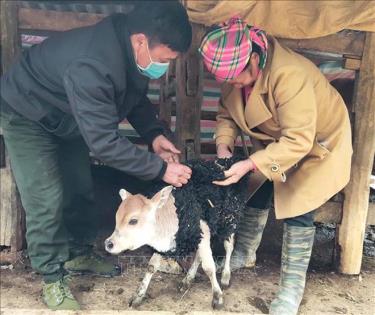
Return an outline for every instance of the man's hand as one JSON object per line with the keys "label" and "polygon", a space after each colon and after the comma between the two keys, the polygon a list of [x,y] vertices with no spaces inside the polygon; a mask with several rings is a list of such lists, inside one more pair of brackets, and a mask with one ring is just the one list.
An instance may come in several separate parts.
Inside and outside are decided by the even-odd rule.
{"label": "man's hand", "polygon": [[234,164],[232,166],[230,169],[224,172],[226,179],[221,181],[213,181],[214,184],[221,186],[225,186],[236,183],[247,173],[255,168],[254,164],[250,159],[246,159],[246,160],[241,161]]}
{"label": "man's hand", "polygon": [[168,165],[165,173],[163,177],[163,181],[176,187],[181,187],[182,185],[187,183],[191,176],[192,172],[190,168],[184,165],[177,163],[171,162],[173,163],[168,163]]}
{"label": "man's hand", "polygon": [[163,135],[159,135],[153,140],[152,145],[154,152],[159,156],[165,161],[169,163],[172,162],[179,162],[179,156],[178,156],[181,152],[164,136]]}
{"label": "man's hand", "polygon": [[228,146],[229,145],[223,144],[218,144],[217,147],[217,157],[220,158],[229,158],[233,155]]}

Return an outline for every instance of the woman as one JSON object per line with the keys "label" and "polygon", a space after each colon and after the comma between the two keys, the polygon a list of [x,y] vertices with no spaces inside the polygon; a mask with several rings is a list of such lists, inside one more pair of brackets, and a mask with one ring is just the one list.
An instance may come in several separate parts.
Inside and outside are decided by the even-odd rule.
{"label": "woman", "polygon": [[268,179],[249,202],[238,231],[236,243],[231,264],[232,269],[255,266],[256,253],[268,215],[271,197],[273,193],[276,218],[284,220],[281,279],[277,295],[270,307],[270,314],[297,314],[304,291],[306,272],[310,259],[315,230],[313,223],[313,212],[349,182],[352,149],[350,123],[346,107],[339,94],[313,64],[303,57],[284,47],[274,38],[265,34],[262,30],[249,26],[238,18],[233,18],[226,23],[215,28],[206,34],[199,49],[206,67],[223,85],[217,120],[216,141],[218,158],[228,157],[232,155],[235,140],[240,130],[251,137],[253,142],[263,144],[262,148],[251,155],[247,160],[236,163],[226,173],[226,180],[214,183],[221,185],[228,185],[236,182],[249,171],[260,172]]}

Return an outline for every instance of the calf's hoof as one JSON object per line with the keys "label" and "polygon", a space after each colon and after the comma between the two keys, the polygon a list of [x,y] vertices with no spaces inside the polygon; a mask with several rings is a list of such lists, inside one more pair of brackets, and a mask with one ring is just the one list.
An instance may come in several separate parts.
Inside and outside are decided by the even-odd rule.
{"label": "calf's hoof", "polygon": [[178,289],[180,292],[184,292],[188,290],[189,288],[190,290],[191,285],[191,281],[188,281],[184,279],[183,281],[182,279],[182,281],[178,283]]}
{"label": "calf's hoof", "polygon": [[215,310],[219,310],[223,309],[224,305],[224,302],[222,293],[216,292],[213,295],[212,304],[212,308]]}
{"label": "calf's hoof", "polygon": [[228,289],[228,287],[229,289],[231,285],[230,281],[227,283],[225,283],[221,282],[221,288],[224,290]]}
{"label": "calf's hoof", "polygon": [[133,308],[137,308],[138,307],[142,304],[144,300],[144,296],[142,296],[134,295],[134,297],[133,295],[129,301],[129,307]]}
{"label": "calf's hoof", "polygon": [[223,273],[221,279],[221,287],[222,289],[226,289],[230,287],[230,279],[231,275],[229,274],[227,274]]}

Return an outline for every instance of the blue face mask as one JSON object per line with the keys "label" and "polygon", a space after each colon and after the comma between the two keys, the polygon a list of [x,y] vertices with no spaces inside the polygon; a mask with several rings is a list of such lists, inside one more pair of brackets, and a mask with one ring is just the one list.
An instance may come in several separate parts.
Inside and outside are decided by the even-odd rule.
{"label": "blue face mask", "polygon": [[169,65],[169,61],[168,63],[162,63],[153,61],[152,59],[147,44],[147,49],[150,60],[150,61],[149,65],[145,68],[137,64],[137,66],[140,72],[151,79],[157,79],[164,75],[168,69]]}

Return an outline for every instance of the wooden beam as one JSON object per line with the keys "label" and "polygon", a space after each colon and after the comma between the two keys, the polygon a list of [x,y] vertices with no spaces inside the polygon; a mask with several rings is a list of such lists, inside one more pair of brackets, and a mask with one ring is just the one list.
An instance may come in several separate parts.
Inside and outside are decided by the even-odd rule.
{"label": "wooden beam", "polygon": [[[63,12],[24,8],[19,9],[19,21],[21,29],[46,30],[55,31],[62,31],[70,29],[94,24],[98,22],[106,16],[105,14],[82,13],[72,12]],[[290,39],[279,39],[282,43],[295,50],[312,50],[340,54],[346,54],[361,57],[364,43],[364,33],[346,30],[339,33],[319,38],[313,39],[292,40]],[[201,25],[200,28],[205,29]]]}
{"label": "wooden beam", "polygon": [[345,198],[343,212],[343,219],[340,226],[339,233],[339,244],[341,247],[341,253],[339,270],[343,273],[348,274],[359,274],[361,267],[364,235],[368,213],[369,197],[369,183],[375,149],[375,45],[375,33],[367,32],[360,72],[354,101],[355,113],[353,153],[351,179],[345,191]]}
{"label": "wooden beam", "polygon": [[357,56],[361,57],[363,52],[365,33],[363,32],[357,32],[349,30],[346,30],[341,32],[323,37],[312,39],[302,39],[298,40],[292,39],[286,39],[280,38],[279,41],[290,48],[297,51],[302,50],[312,50],[322,52],[347,55]]}
{"label": "wooden beam", "polygon": [[[329,201],[316,210],[315,222],[326,223],[340,223],[342,220],[342,214],[343,204],[339,202]],[[366,225],[375,225],[375,203],[369,203],[368,213],[366,221]]]}
{"label": "wooden beam", "polygon": [[[22,249],[25,243],[24,240],[24,211],[21,204],[18,192],[10,167],[9,161],[5,155],[5,167],[0,169],[1,182],[0,185],[0,245],[11,246],[12,253]],[[14,1],[1,1],[1,16],[0,20],[1,26],[1,42],[2,70],[5,72],[20,52],[20,40],[18,34],[18,3]],[[4,146],[1,150],[5,152]]]}
{"label": "wooden beam", "polygon": [[18,25],[17,21],[18,7],[17,2],[13,1],[1,1],[0,6],[1,10],[1,17],[0,21],[1,31],[1,67],[2,73],[6,71],[9,66],[19,54],[21,45],[20,41],[20,37],[18,35]]}
{"label": "wooden beam", "polygon": [[200,43],[200,39],[204,29],[196,24],[193,24],[193,42],[188,52],[179,57],[176,63],[176,114],[176,138],[177,144],[181,151],[183,160],[199,157],[200,153],[200,114],[203,95],[203,66],[202,61],[198,53],[197,49]]}
{"label": "wooden beam", "polygon": [[54,31],[63,31],[71,29],[95,24],[101,20],[107,15],[103,14],[83,13],[73,12],[65,12],[45,10],[34,9],[24,8],[20,8],[19,13],[19,28],[22,29],[45,30]]}

